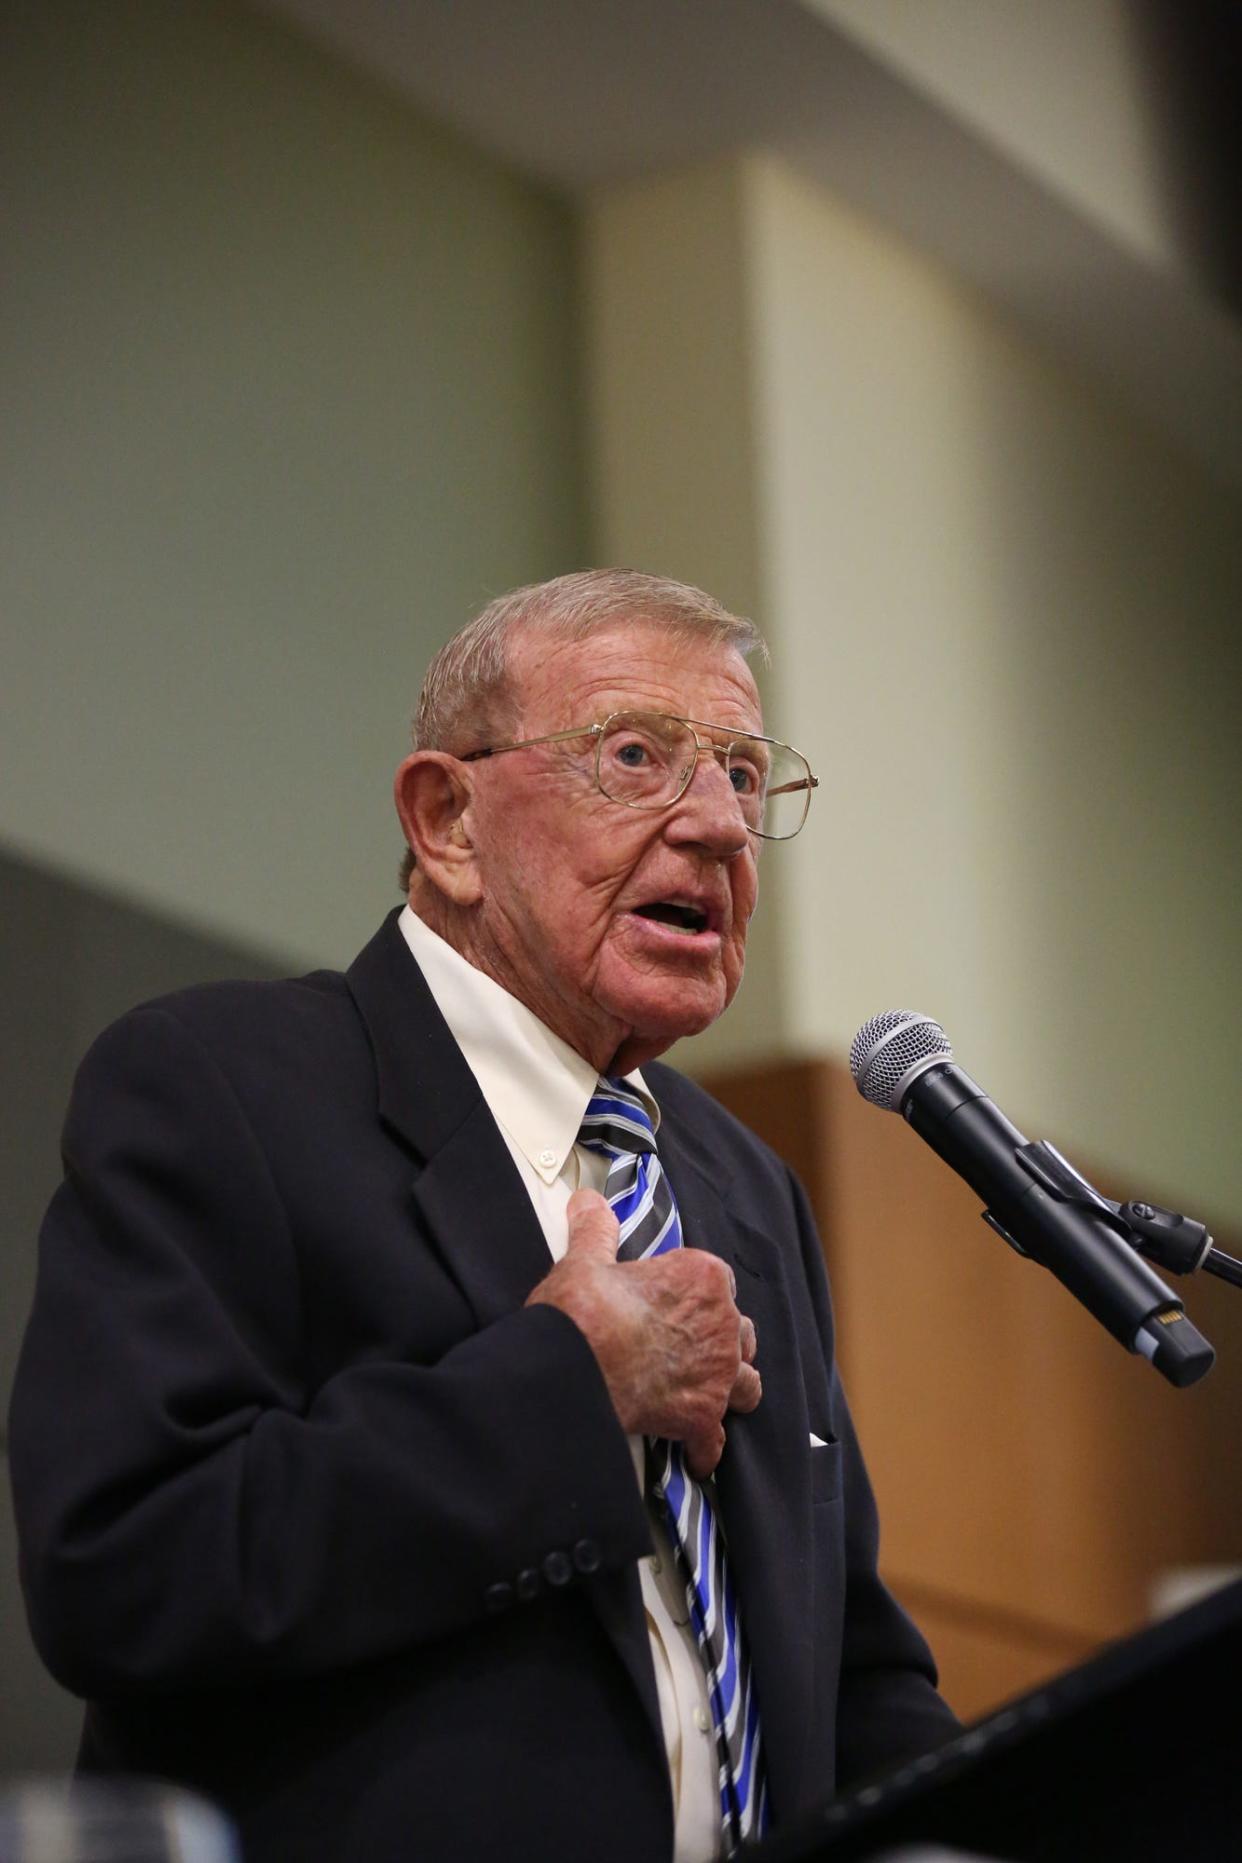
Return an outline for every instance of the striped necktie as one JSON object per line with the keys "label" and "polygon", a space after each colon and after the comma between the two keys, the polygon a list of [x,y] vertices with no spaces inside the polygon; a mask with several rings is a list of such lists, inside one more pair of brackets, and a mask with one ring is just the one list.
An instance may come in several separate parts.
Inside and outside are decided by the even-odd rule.
{"label": "striped necktie", "polygon": [[[687,1602],[707,1680],[717,1748],[721,1815],[727,1851],[763,1832],[767,1824],[767,1803],[757,1705],[722,1531],[710,1488],[688,1475],[681,1443],[651,1438],[647,1445],[647,1480],[664,1509],[669,1532],[686,1586]],[[621,1227],[618,1260],[636,1260],[683,1246],[677,1206],[656,1150],[652,1121],[637,1094],[623,1083],[603,1077],[590,1101],[578,1136],[580,1144],[609,1158],[605,1195]]]}

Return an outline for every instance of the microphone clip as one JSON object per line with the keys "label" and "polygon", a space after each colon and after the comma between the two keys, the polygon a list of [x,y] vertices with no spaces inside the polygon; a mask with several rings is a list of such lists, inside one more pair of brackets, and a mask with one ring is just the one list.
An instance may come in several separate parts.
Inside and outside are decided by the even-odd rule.
{"label": "microphone clip", "polygon": [[1130,1226],[1134,1246],[1143,1255],[1176,1274],[1192,1273],[1207,1265],[1213,1246],[1212,1238],[1205,1225],[1179,1213],[1141,1201],[1130,1201],[1117,1206],[1120,1216]]}
{"label": "microphone clip", "polygon": [[1050,1142],[1040,1141],[1018,1148],[1016,1155],[1028,1174],[1055,1198],[1090,1209],[1098,1218],[1108,1223],[1136,1252],[1174,1275],[1192,1274],[1202,1269],[1242,1288],[1242,1263],[1216,1248],[1205,1224],[1164,1207],[1137,1200],[1119,1203],[1103,1197]]}
{"label": "microphone clip", "polygon": [[1015,1154],[1022,1167],[1045,1191],[1059,1201],[1088,1209],[1129,1243],[1136,1248],[1133,1229],[1122,1211],[1122,1206],[1103,1197],[1050,1141],[1042,1140],[1018,1146]]}

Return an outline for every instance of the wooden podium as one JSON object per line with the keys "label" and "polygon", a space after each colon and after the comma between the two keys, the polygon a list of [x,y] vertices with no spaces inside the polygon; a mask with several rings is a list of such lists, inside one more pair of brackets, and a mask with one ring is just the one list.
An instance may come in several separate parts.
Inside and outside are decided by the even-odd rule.
{"label": "wooden podium", "polygon": [[884,1857],[906,1846],[935,1844],[1006,1863],[1225,1863],[1242,1856],[1242,1580],[1121,1642],[977,1722],[936,1753],[870,1781],[742,1854],[756,1863],[829,1863]]}

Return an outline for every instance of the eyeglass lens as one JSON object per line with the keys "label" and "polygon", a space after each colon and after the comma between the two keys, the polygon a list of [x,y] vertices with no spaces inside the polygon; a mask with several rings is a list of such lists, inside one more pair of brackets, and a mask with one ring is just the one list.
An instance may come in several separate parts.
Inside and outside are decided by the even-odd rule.
{"label": "eyeglass lens", "polygon": [[[696,753],[695,731],[679,721],[654,714],[627,712],[609,718],[597,746],[599,785],[607,797],[632,807],[661,807],[676,799],[688,784]],[[722,733],[713,746],[737,794],[747,826],[768,838],[786,838],[799,832],[809,805],[809,766],[791,747],[743,736],[730,740]]]}

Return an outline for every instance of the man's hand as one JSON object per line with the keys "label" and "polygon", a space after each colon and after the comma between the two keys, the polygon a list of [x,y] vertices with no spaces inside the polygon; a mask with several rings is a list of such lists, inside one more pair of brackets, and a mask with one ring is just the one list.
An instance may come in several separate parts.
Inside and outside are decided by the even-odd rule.
{"label": "man's hand", "polygon": [[566,1313],[584,1333],[598,1360],[621,1425],[627,1431],[682,1441],[690,1473],[701,1480],[715,1468],[724,1446],[724,1411],[753,1412],[761,1398],[761,1381],[753,1365],[757,1342],[753,1323],[736,1309],[732,1273],[721,1260],[700,1250],[677,1249],[636,1263],[617,1263],[618,1223],[603,1197],[597,1192],[579,1189],[568,1202],[569,1242],[567,1255],[531,1293],[526,1304],[552,1304]]}

